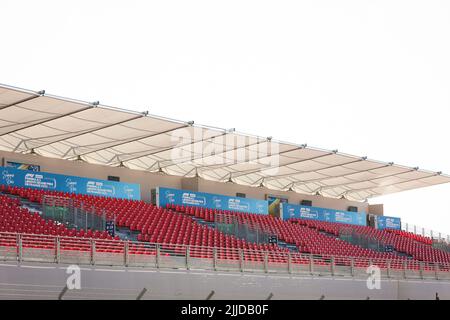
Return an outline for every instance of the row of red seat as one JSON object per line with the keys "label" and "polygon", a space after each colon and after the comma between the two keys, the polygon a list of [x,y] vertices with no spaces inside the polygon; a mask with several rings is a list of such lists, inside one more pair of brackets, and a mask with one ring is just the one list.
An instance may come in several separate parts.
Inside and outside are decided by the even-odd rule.
{"label": "row of red seat", "polygon": [[360,226],[312,220],[296,219],[291,219],[291,222],[299,223],[318,230],[337,235],[339,235],[343,232],[349,233],[348,232],[365,237],[369,239],[373,239],[385,245],[392,245],[395,250],[406,254],[413,257],[415,260],[431,262],[450,263],[450,253],[445,251],[433,248],[430,242],[424,242],[421,235],[419,238],[415,237],[411,233],[404,231],[388,229],[380,230],[365,226]]}
{"label": "row of red seat", "polygon": [[381,258],[386,259],[407,260],[405,256],[387,252],[380,252],[360,247],[339,239],[341,232],[349,229],[357,234],[372,237],[386,245],[392,245],[396,251],[412,256],[416,262],[422,261],[446,263],[450,262],[448,253],[431,247],[430,242],[425,240],[422,236],[416,237],[412,234],[404,232],[395,232],[391,230],[378,230],[370,227],[301,219],[292,219],[285,221],[269,216],[235,212],[223,211],[216,209],[208,209],[188,206],[168,205],[167,208],[210,221],[217,221],[231,215],[237,222],[245,224],[253,228],[263,230],[268,233],[278,235],[279,239],[296,245],[300,252],[318,254],[324,254],[363,257],[374,259]]}
{"label": "row of red seat", "polygon": [[[81,205],[86,209],[90,206],[97,212],[106,212],[108,216],[114,217],[118,227],[127,227],[134,231],[140,232],[137,240],[154,243],[179,245],[179,250],[184,250],[182,245],[224,248],[225,252],[219,254],[219,256],[227,257],[234,260],[239,258],[237,249],[242,249],[262,251],[280,252],[279,258],[274,252],[268,260],[281,261],[281,255],[287,251],[275,245],[265,244],[259,245],[236,238],[195,222],[192,218],[140,201],[135,201],[74,194],[68,194],[52,191],[46,191],[35,189],[9,187],[1,189],[6,193],[10,193],[42,204],[45,196],[61,197],[68,196],[75,203]],[[255,256],[249,255],[248,259],[262,259],[261,253]]]}
{"label": "row of red seat", "polygon": [[4,195],[0,195],[0,232],[18,233],[37,234],[60,236],[82,237],[100,239],[112,239],[111,235],[105,231],[98,231],[69,229],[64,225],[52,220],[46,220],[37,213],[31,213],[28,209],[20,207],[20,199],[13,199]]}
{"label": "row of red seat", "polygon": [[[285,221],[269,216],[208,209],[195,207],[173,206],[166,208],[161,208],[139,201],[82,195],[7,186],[2,186],[0,190],[37,202],[42,203],[46,195],[73,199],[75,204],[82,206],[86,209],[91,208],[94,214],[103,213],[115,218],[117,226],[129,228],[134,231],[139,232],[138,240],[147,242],[210,247],[221,247],[229,249],[230,257],[237,258],[235,249],[265,250],[282,253],[288,251],[275,245],[259,245],[228,235],[206,226],[196,223],[192,216],[209,221],[214,221],[219,217],[231,215],[241,223],[245,223],[252,228],[261,229],[268,233],[278,235],[280,240],[297,245],[300,252],[326,256],[331,255],[361,257],[372,259],[389,259],[402,262],[407,258],[391,253],[384,253],[363,248],[338,239],[341,229],[349,226],[340,224],[306,220],[296,221]],[[419,243],[426,248],[416,246],[418,242],[413,238],[386,231],[382,235],[383,240],[390,240],[386,244],[393,244],[396,250],[411,254],[414,258],[414,262],[423,261],[449,262],[443,252],[423,243]],[[355,228],[355,232],[362,234],[366,233],[372,235],[375,229],[367,227]],[[89,232],[78,231],[75,235],[72,230],[62,235],[75,236],[87,236]],[[46,231],[39,228],[35,232],[54,234],[55,229],[51,228]],[[8,230],[12,226],[9,221]],[[27,232],[28,228],[21,228]]]}
{"label": "row of red seat", "polygon": [[[215,215],[215,220],[220,221],[228,217],[232,217],[237,223],[244,224],[254,229],[259,229],[269,234],[276,234],[280,240],[296,245],[300,252],[321,255],[333,255],[346,256],[363,257],[375,259],[405,259],[392,253],[383,253],[376,251],[363,248],[341,240],[336,237],[332,237],[322,234],[316,229],[310,228],[306,226],[290,223],[274,217],[266,215],[259,215],[246,213],[223,211],[217,210],[204,210],[208,213]],[[197,208],[194,211],[192,207],[173,206],[169,205],[168,208],[189,214],[203,211]]]}

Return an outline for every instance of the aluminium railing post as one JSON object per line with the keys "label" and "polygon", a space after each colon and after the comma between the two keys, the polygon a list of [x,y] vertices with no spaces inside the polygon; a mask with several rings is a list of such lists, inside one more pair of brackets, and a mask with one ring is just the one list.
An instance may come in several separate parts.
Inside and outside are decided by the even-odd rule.
{"label": "aluminium railing post", "polygon": [[438,280],[439,280],[439,264],[437,263],[435,263],[435,279]]}
{"label": "aluminium railing post", "polygon": [[186,269],[188,270],[191,268],[189,267],[190,263],[189,259],[190,257],[190,247],[191,246],[187,245],[185,247],[185,261]]}
{"label": "aluminium railing post", "polygon": [[242,249],[239,249],[239,268],[242,273],[244,270],[244,254]]}
{"label": "aluminium railing post", "polygon": [[213,249],[213,267],[214,271],[217,271],[217,249],[215,246]]}
{"label": "aluminium railing post", "polygon": [[16,239],[17,247],[17,259],[19,263],[22,262],[23,254],[23,247],[22,236],[21,234],[17,234],[17,241]]}
{"label": "aluminium railing post", "polygon": [[355,258],[351,257],[350,262],[350,273],[353,278],[355,276],[354,269],[354,259]]}
{"label": "aluminium railing post", "polygon": [[56,263],[60,263],[60,238],[59,236],[55,238],[55,249],[56,247],[55,256],[55,261]]}
{"label": "aluminium railing post", "polygon": [[407,263],[405,260],[403,263],[403,278],[406,279],[407,277],[406,278]]}
{"label": "aluminium railing post", "polygon": [[91,264],[94,265],[95,265],[95,258],[96,248],[96,244],[95,240],[91,239]]}
{"label": "aluminium railing post", "polygon": [[391,278],[391,260],[387,260],[387,278]]}
{"label": "aluminium railing post", "polygon": [[423,262],[419,262],[419,270],[420,278],[423,279],[424,279],[424,266]]}
{"label": "aluminium railing post", "polygon": [[309,257],[309,271],[312,276],[314,273],[314,262],[312,254],[310,254]]}
{"label": "aluminium railing post", "polygon": [[291,253],[290,251],[288,252],[287,263],[288,273],[291,274],[292,274],[292,260]]}
{"label": "aluminium railing post", "polygon": [[127,267],[128,267],[129,263],[129,241],[125,241],[124,246],[124,266]]}
{"label": "aluminium railing post", "polygon": [[160,266],[160,244],[156,244],[156,256],[155,258],[156,266],[159,270]]}
{"label": "aluminium railing post", "polygon": [[333,256],[331,256],[330,261],[330,271],[332,276],[336,275],[335,274],[335,257]]}
{"label": "aluminium railing post", "polygon": [[267,273],[268,273],[268,253],[266,250],[264,253],[264,272]]}

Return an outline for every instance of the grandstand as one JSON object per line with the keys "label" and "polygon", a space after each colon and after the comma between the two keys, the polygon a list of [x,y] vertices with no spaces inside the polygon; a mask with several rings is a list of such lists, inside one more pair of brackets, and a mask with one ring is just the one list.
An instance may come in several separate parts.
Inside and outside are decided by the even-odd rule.
{"label": "grandstand", "polygon": [[[367,279],[367,268],[376,265],[384,282],[401,281],[410,286],[409,280],[420,281],[432,291],[443,286],[449,294],[450,266],[450,237],[440,232],[425,232],[423,228],[412,228],[397,217],[386,217],[366,200],[372,197],[450,182],[450,177],[440,172],[432,172],[330,151],[210,127],[104,106],[17,88],[0,85],[0,154],[2,158],[0,193],[0,259],[9,263],[96,266],[127,268],[195,270],[202,272],[216,272],[215,279],[221,279],[219,272],[269,275],[275,283],[280,276],[307,277],[320,288],[318,277],[348,279],[346,291],[357,285],[354,279]],[[269,214],[270,199],[279,199],[273,213]],[[378,298],[393,298],[385,292]]]}

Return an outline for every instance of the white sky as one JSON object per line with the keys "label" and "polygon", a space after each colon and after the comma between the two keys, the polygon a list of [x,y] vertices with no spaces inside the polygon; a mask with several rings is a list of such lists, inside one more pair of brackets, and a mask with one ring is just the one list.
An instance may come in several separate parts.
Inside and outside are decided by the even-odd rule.
{"label": "white sky", "polygon": [[[348,1],[261,1],[169,1],[42,1],[0,0],[0,83],[38,90],[45,89],[50,93],[141,111],[148,110],[154,114],[266,136],[315,146],[426,169],[450,173],[449,127],[450,103],[450,1],[366,1],[362,0]],[[385,203],[385,215],[400,216],[403,220],[450,234],[450,184],[372,199],[370,203]]]}

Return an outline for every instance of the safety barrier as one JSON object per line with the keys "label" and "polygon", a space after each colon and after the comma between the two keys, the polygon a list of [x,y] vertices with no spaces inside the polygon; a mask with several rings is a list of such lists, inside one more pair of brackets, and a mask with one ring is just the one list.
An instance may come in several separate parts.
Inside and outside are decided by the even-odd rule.
{"label": "safety barrier", "polygon": [[218,248],[172,244],[160,244],[141,242],[65,237],[58,237],[47,235],[41,235],[6,233],[0,233],[0,260],[7,261],[59,263],[71,264],[140,267],[194,269],[224,271],[272,273],[281,274],[306,274],[316,276],[356,277],[366,277],[370,271],[369,266],[375,266],[379,268],[381,277],[399,279],[427,279],[450,280],[450,264],[440,263],[421,262],[409,259],[371,259],[360,257],[353,257],[318,255],[314,255],[292,252],[269,251],[226,248]]}
{"label": "safety barrier", "polygon": [[412,224],[406,223],[402,223],[402,225],[401,229],[404,231],[410,232],[421,236],[430,238],[436,241],[446,242],[444,243],[450,244],[450,235],[439,232],[429,229]]}

